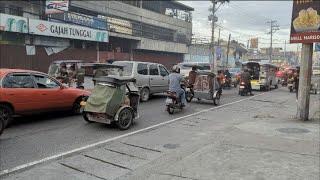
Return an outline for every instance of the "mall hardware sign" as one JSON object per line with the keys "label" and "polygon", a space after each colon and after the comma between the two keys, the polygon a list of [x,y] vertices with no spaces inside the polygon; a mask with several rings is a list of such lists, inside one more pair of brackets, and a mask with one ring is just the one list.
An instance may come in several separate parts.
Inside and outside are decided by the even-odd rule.
{"label": "mall hardware sign", "polygon": [[62,23],[52,22],[40,20],[33,19],[29,19],[29,33],[32,34],[39,35],[56,37],[74,39],[93,41],[100,42],[108,42],[108,33],[107,31],[99,30],[81,26]]}

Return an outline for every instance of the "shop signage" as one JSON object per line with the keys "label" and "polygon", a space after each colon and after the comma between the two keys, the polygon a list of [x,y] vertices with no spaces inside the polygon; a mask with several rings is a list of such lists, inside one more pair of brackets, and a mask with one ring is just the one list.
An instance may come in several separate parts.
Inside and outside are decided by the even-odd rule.
{"label": "shop signage", "polygon": [[10,15],[6,14],[4,14],[0,13],[0,31],[18,32],[21,33],[28,33],[28,19],[23,17]]}
{"label": "shop signage", "polygon": [[64,11],[68,11],[69,5],[69,0],[46,0],[46,3],[45,14],[52,14],[63,13]]}
{"label": "shop signage", "polygon": [[132,29],[132,23],[129,21],[121,19],[111,17],[101,16],[103,15],[98,15],[98,19],[99,18],[107,20],[109,28],[108,27],[109,31],[114,32],[125,34],[132,35],[133,30]]}
{"label": "shop signage", "polygon": [[60,20],[66,22],[80,25],[103,30],[107,30],[107,24],[106,20],[96,17],[82,14],[73,12],[65,12],[62,14],[52,14],[51,17],[54,20]]}
{"label": "shop signage", "polygon": [[320,1],[318,0],[294,0],[293,2],[293,6],[292,19],[291,28],[290,43],[309,43],[320,42],[320,17],[319,13],[320,7]]}
{"label": "shop signage", "polygon": [[108,32],[94,29],[86,27],[61,23],[31,19],[29,19],[29,33],[32,34],[57,37],[63,38],[76,39],[92,41],[103,42],[108,42]]}

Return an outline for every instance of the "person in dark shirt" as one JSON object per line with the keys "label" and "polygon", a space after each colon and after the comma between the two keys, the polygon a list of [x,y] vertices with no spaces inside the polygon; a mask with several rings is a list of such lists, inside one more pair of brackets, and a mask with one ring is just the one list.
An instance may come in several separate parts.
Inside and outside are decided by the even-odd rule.
{"label": "person in dark shirt", "polygon": [[244,69],[244,71],[241,75],[241,81],[243,81],[246,85],[248,88],[248,92],[249,90],[250,95],[253,95],[252,91],[251,82],[251,76],[248,70],[249,69]]}
{"label": "person in dark shirt", "polygon": [[298,99],[299,84],[299,79],[300,69],[298,66],[296,73],[294,73],[294,81],[295,87],[294,87],[296,91],[296,99]]}

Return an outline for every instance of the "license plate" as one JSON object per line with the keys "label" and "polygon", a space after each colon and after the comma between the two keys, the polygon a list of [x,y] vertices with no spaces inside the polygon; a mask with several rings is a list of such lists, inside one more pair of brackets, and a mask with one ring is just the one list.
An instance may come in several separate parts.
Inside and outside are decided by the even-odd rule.
{"label": "license plate", "polygon": [[240,88],[246,88],[244,86],[240,86]]}
{"label": "license plate", "polygon": [[81,106],[85,106],[86,104],[86,102],[85,101],[81,101],[80,104]]}

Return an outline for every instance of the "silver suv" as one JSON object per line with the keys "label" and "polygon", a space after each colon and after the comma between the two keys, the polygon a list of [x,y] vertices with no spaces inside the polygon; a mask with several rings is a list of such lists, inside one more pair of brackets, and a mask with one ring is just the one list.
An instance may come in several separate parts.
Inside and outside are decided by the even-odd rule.
{"label": "silver suv", "polygon": [[166,92],[164,91],[168,90],[169,84],[169,73],[167,69],[162,65],[157,63],[144,62],[132,61],[117,61],[113,63],[113,64],[125,66],[123,74],[123,76],[126,76],[131,77],[136,79],[136,84],[139,88],[141,97],[141,101],[148,101],[149,98],[152,94]]}

